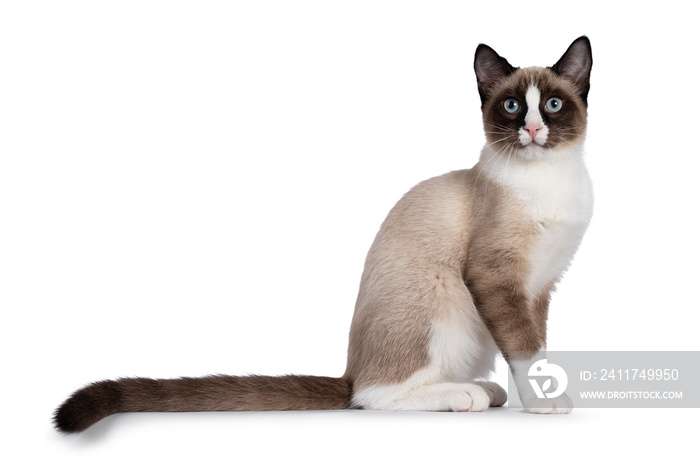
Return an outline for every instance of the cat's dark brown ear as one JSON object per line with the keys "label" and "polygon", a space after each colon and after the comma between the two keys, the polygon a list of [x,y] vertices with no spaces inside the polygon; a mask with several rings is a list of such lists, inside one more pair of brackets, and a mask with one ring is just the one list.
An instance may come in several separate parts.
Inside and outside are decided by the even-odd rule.
{"label": "cat's dark brown ear", "polygon": [[581,36],[572,43],[564,54],[554,66],[550,67],[554,72],[573,83],[577,88],[583,100],[586,101],[590,86],[590,76],[592,65],[592,53],[590,41],[586,36]]}
{"label": "cat's dark brown ear", "polygon": [[515,71],[516,68],[509,64],[507,60],[499,55],[490,47],[484,44],[479,44],[475,53],[474,67],[477,79],[479,94],[483,105],[486,101],[495,85],[501,80]]}

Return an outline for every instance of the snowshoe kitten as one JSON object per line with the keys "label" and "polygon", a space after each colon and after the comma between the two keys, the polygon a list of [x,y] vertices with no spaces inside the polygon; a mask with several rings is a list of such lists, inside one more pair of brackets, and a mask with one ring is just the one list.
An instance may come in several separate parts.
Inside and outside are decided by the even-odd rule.
{"label": "snowshoe kitten", "polygon": [[[163,380],[133,378],[96,382],[74,393],[55,413],[55,427],[64,432],[79,432],[105,417],[118,412],[170,411],[317,410],[355,408],[390,410],[479,411],[506,403],[506,391],[487,380],[499,352],[506,358],[521,394],[525,392],[529,355],[545,348],[547,314],[551,294],[579,245],[592,213],[591,184],[582,158],[592,57],[589,39],[578,37],[552,67],[516,68],[485,44],[477,46],[474,63],[487,142],[475,167],[426,180],[409,191],[391,210],[368,253],[350,332],[346,373],[340,378],[305,376],[217,376]],[[566,396],[553,400],[522,400],[535,413],[567,413],[572,405]]]}

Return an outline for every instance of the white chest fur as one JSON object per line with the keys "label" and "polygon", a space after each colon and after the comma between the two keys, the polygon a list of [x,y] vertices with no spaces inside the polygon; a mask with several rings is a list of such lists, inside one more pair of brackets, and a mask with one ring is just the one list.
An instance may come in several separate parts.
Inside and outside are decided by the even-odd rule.
{"label": "white chest fur", "polygon": [[557,153],[555,157],[549,157],[537,160],[512,160],[508,163],[503,161],[497,161],[488,171],[488,176],[511,191],[522,201],[526,211],[523,213],[538,225],[538,232],[529,251],[528,257],[530,272],[527,283],[527,290],[532,298],[546,287],[559,278],[568,266],[583,236],[591,217],[593,204],[591,182],[584,164],[580,147],[566,152]]}
{"label": "white chest fur", "polygon": [[552,223],[539,225],[539,233],[528,254],[528,260],[530,267],[530,271],[526,287],[530,297],[534,298],[547,287],[558,280],[567,268],[584,234],[587,224],[583,223],[573,224]]}

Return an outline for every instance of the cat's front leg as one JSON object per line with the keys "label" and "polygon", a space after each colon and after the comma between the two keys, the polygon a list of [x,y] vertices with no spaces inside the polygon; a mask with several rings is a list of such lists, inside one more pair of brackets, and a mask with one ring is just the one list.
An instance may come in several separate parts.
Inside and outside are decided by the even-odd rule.
{"label": "cat's front leg", "polygon": [[525,292],[520,290],[515,281],[481,288],[477,287],[472,291],[479,313],[509,365],[523,405],[530,412],[540,414],[559,414],[571,412],[573,405],[571,400],[563,391],[559,393],[556,377],[550,377],[551,382],[543,390],[540,384],[543,376],[552,375],[541,372],[547,365],[545,349],[546,343],[546,320],[549,301],[549,289],[536,300],[530,299]]}

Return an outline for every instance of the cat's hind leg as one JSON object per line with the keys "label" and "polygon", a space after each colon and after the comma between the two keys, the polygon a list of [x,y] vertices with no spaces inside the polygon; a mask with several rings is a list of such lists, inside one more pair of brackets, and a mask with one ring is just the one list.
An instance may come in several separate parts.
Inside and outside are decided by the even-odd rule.
{"label": "cat's hind leg", "polygon": [[[385,410],[446,411],[482,411],[491,406],[500,406],[506,401],[505,391],[495,384],[484,382],[465,382],[485,378],[493,369],[494,361],[498,348],[481,318],[459,271],[447,268],[439,268],[420,275],[421,281],[414,289],[418,295],[410,302],[389,303],[365,308],[366,315],[353,321],[355,333],[354,338],[351,330],[351,342],[357,342],[349,353],[349,373],[354,385],[352,405],[359,408]],[[409,372],[410,365],[423,367]]]}
{"label": "cat's hind leg", "polygon": [[474,383],[460,383],[444,382],[412,386],[403,384],[370,387],[357,391],[353,397],[353,405],[367,409],[392,410],[479,412],[500,402],[503,390],[498,387],[501,392],[490,386],[483,387],[484,382]]}
{"label": "cat's hind leg", "polygon": [[507,393],[501,386],[494,382],[486,381],[474,381],[473,383],[483,388],[487,394],[489,398],[489,407],[499,407],[504,405],[507,400]]}

